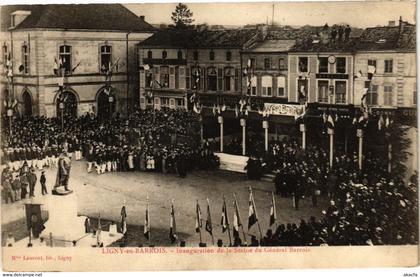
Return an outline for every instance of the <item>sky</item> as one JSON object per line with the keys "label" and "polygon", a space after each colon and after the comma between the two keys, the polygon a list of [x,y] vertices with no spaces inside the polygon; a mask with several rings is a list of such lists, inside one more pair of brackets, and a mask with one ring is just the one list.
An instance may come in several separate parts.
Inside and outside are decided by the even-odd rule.
{"label": "sky", "polygon": [[[302,25],[324,25],[327,21],[328,25],[344,23],[359,27],[363,27],[383,25],[387,25],[389,21],[395,20],[397,22],[401,15],[403,20],[415,23],[415,1],[382,1],[340,2],[274,2],[274,22],[283,25],[301,26]],[[241,25],[271,22],[273,9],[273,2],[246,3],[242,2],[228,3],[186,3],[193,13],[194,23],[200,24],[205,23],[211,25],[215,24],[220,25]],[[160,3],[158,4],[145,3],[141,4],[126,4],[124,5],[138,15],[144,15],[147,22],[154,24],[167,23],[171,23],[171,13],[175,10],[176,3]]]}

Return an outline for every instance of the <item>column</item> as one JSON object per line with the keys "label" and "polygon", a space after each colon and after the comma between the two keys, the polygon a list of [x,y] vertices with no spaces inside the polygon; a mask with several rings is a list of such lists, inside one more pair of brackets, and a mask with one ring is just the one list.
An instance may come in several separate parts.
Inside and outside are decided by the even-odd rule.
{"label": "column", "polygon": [[302,134],[302,149],[306,149],[306,128],[305,124],[301,123],[303,124],[300,124],[300,130]]}
{"label": "column", "polygon": [[329,145],[330,145],[329,158],[330,170],[333,166],[333,152],[334,136],[334,130],[329,128],[328,127],[329,142],[330,141]]}
{"label": "column", "polygon": [[267,120],[264,120],[263,123],[263,128],[265,132],[265,150],[267,153],[268,149],[268,134],[269,124]]}
{"label": "column", "polygon": [[246,156],[246,119],[242,118],[241,120],[240,118],[240,124],[242,127],[242,155]]}
{"label": "column", "polygon": [[363,130],[361,129],[357,129],[357,136],[359,140],[358,143],[359,141],[358,147],[359,145],[358,154],[358,166],[360,171],[362,170],[363,156]]}
{"label": "column", "polygon": [[222,116],[218,116],[218,122],[220,125],[220,152],[223,152],[223,118]]}

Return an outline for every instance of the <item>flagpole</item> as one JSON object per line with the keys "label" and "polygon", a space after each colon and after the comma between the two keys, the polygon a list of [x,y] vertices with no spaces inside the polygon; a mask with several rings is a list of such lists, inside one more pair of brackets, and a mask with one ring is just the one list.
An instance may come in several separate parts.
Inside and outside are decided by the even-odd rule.
{"label": "flagpole", "polygon": [[[211,215],[210,210],[210,205],[208,197],[207,199],[208,211],[208,215],[210,223],[212,223]],[[214,235],[212,230],[211,231],[212,243],[214,246]]]}
{"label": "flagpole", "polygon": [[223,202],[226,219],[226,222],[227,228],[229,239],[229,246],[232,246],[232,242],[230,230],[228,216],[227,209],[226,200],[225,202],[225,197],[223,194]]}
{"label": "flagpole", "polygon": [[253,208],[254,206],[255,217],[256,215],[258,229],[260,234],[260,238],[262,239],[263,238],[261,229],[260,224],[258,218],[257,211],[254,199],[254,196],[253,195],[251,185],[249,188],[251,193]]}
{"label": "flagpole", "polygon": [[196,201],[197,205],[196,203],[196,214],[197,226],[199,234],[200,244],[202,243],[202,238],[200,222],[201,220],[200,216],[200,212],[201,212],[199,208],[198,199]]}
{"label": "flagpole", "polygon": [[241,227],[245,243],[247,244],[247,242],[246,235],[244,230],[243,225],[240,219],[240,214],[238,206],[238,202],[236,197],[236,193],[233,193],[234,198],[235,202],[235,207],[236,205],[235,210],[236,208],[235,212],[237,211],[238,215],[237,213],[238,218],[238,222],[241,222]]}
{"label": "flagpole", "polygon": [[278,227],[277,218],[276,207],[275,202],[274,193],[272,190],[272,194],[273,210],[274,216],[276,229],[276,231]]}
{"label": "flagpole", "polygon": [[150,221],[150,217],[149,202],[149,198],[147,194],[147,215],[148,223],[147,221],[148,227],[147,225],[148,235],[148,241],[150,247],[151,244],[151,230],[150,225],[151,227]]}

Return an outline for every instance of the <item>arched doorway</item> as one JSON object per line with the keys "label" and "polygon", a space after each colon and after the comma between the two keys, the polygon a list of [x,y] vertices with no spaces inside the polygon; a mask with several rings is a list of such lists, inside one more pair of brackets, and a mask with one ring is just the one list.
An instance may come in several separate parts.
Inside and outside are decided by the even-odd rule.
{"label": "arched doorway", "polygon": [[22,115],[23,114],[25,116],[32,116],[32,99],[30,93],[26,90],[25,90],[22,95],[23,107]]}
{"label": "arched doorway", "polygon": [[106,118],[110,117],[114,114],[116,106],[115,100],[116,100],[114,95],[112,92],[112,87],[109,93],[106,92],[110,90],[106,88],[102,88],[98,94],[97,99],[97,116],[102,118]]}
{"label": "arched doorway", "polygon": [[[77,98],[74,92],[68,90],[63,92],[63,99],[65,99],[63,107],[63,112],[64,116],[78,117],[77,116]],[[57,98],[56,102],[56,106],[57,116],[61,116],[60,100],[59,102]]]}

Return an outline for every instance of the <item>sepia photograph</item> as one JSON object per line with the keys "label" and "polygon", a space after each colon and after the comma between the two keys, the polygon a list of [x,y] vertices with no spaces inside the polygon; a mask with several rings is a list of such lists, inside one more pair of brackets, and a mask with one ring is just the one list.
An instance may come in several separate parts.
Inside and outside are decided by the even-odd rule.
{"label": "sepia photograph", "polygon": [[416,1],[320,1],[313,2],[129,3],[84,3],[8,4],[0,6],[1,174],[1,234],[3,271],[115,271],[329,267],[418,266],[419,227],[416,14]]}

